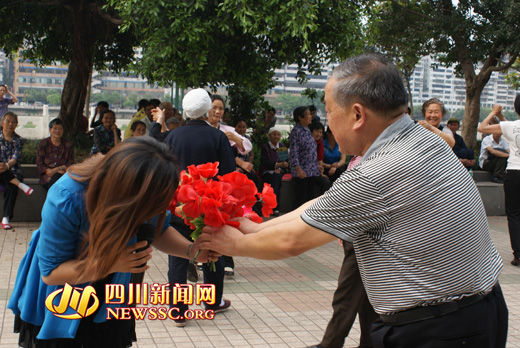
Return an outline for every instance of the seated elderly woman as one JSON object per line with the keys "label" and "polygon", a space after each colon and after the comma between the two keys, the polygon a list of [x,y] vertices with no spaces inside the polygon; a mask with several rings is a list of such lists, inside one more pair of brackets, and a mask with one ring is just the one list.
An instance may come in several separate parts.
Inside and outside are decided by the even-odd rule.
{"label": "seated elderly woman", "polygon": [[279,158],[278,153],[280,147],[281,131],[274,127],[269,130],[268,135],[269,141],[261,146],[261,158],[260,171],[263,181],[271,185],[277,198],[277,202],[280,203],[281,184],[283,173],[282,175],[282,170],[288,168],[288,162]]}
{"label": "seated elderly woman", "polygon": [[64,174],[69,166],[73,164],[74,160],[74,151],[72,143],[64,139],[63,138],[64,129],[61,119],[55,118],[49,124],[49,129],[50,137],[44,139],[40,141],[37,152],[36,163],[40,176],[40,184],[47,190]]}
{"label": "seated elderly woman", "polygon": [[446,112],[444,105],[438,98],[432,98],[423,103],[422,110],[423,116],[426,118],[423,120],[419,120],[418,123],[428,130],[438,135],[445,140],[448,145],[452,148],[455,144],[455,140],[452,133],[450,129],[441,125],[440,124]]}
{"label": "seated elderly woman", "polygon": [[115,113],[111,110],[106,110],[102,115],[102,124],[94,129],[94,144],[91,150],[91,154],[101,153],[105,154],[117,144],[121,141],[121,131],[117,127],[115,121]]}
{"label": "seated elderly woman", "polygon": [[13,216],[18,190],[22,190],[26,195],[31,195],[34,190],[22,182],[23,178],[20,168],[19,162],[21,155],[24,141],[15,131],[18,124],[18,118],[16,114],[12,112],[6,112],[2,118],[1,122],[2,128],[0,132],[0,182],[4,187],[4,200],[3,217],[1,223],[2,228],[6,230],[12,228],[9,221]]}

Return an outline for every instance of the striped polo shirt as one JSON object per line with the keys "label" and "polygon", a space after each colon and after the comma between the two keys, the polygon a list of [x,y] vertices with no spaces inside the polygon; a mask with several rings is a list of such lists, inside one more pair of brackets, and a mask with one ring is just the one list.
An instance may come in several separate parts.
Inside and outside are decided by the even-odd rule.
{"label": "striped polo shirt", "polygon": [[388,314],[419,306],[445,302],[476,294],[489,292],[497,281],[502,265],[502,261],[490,237],[486,215],[479,193],[473,180],[450,148],[442,138],[414,123],[405,115],[385,129],[367,151],[359,165],[336,180],[332,187],[302,214],[302,219],[308,224],[344,240],[353,242],[360,271],[369,299],[378,314]]}

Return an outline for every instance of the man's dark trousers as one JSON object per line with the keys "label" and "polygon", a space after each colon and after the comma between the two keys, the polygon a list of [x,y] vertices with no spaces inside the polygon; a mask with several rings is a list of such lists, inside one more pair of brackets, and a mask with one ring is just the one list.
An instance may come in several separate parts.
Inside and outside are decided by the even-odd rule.
{"label": "man's dark trousers", "polygon": [[[168,261],[169,265],[168,270],[168,281],[170,285],[170,307],[175,307],[179,309],[179,313],[174,313],[184,317],[184,312],[188,309],[188,305],[182,303],[178,304],[173,304],[173,288],[176,283],[183,284],[187,284],[187,268],[190,260],[184,258],[172,256],[168,256]],[[224,283],[224,264],[221,256],[215,264],[216,271],[212,271],[209,264],[204,264],[203,268],[204,280],[204,284],[215,284],[215,306],[219,306],[222,299]],[[182,224],[182,220],[176,217],[172,217],[172,221],[171,225],[188,239],[191,240],[189,236],[192,232],[186,225]]]}
{"label": "man's dark trousers", "polygon": [[491,173],[495,178],[502,179],[504,178],[508,159],[505,157],[498,157],[491,154],[489,154],[487,159],[484,161],[482,169]]}
{"label": "man's dark trousers", "polygon": [[358,313],[361,329],[360,347],[372,347],[370,335],[371,325],[378,317],[368,300],[360,275],[354,250],[353,245],[347,242],[343,242],[344,254],[345,254],[338,281],[338,286],[334,294],[332,303],[333,309],[333,315],[327,327],[320,346],[326,348],[330,348],[343,347],[345,338],[347,337],[355,319]]}
{"label": "man's dark trousers", "polygon": [[507,170],[507,171],[504,183],[505,205],[511,243],[513,251],[514,257],[520,259],[520,183],[520,170]]}
{"label": "man's dark trousers", "polygon": [[387,348],[391,347],[410,348],[450,348],[455,347],[488,348],[502,348],[506,347],[508,320],[508,310],[500,287],[498,282],[490,294],[480,301],[451,313],[438,317],[407,324],[399,325],[384,324],[380,319],[373,324],[372,341],[375,348]]}

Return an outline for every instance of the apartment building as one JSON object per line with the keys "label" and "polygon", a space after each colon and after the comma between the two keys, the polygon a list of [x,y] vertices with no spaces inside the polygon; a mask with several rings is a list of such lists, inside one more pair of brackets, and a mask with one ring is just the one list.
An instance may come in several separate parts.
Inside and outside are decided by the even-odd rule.
{"label": "apartment building", "polygon": [[[455,76],[455,66],[445,67],[431,57],[427,56],[422,58],[415,68],[410,80],[413,100],[415,106],[422,105],[423,102],[433,97],[438,98],[443,102],[448,110],[452,111],[465,108],[465,79]],[[482,93],[481,98],[481,107],[486,107],[490,108],[497,103],[503,105],[506,110],[513,111],[513,104],[517,91],[512,88],[505,82],[505,72],[494,72]]]}

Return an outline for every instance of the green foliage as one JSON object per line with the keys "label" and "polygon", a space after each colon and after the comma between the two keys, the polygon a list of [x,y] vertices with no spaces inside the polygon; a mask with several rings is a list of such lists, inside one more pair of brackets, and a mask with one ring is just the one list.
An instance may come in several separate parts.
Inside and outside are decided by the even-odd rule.
{"label": "green foliage", "polygon": [[57,89],[42,89],[33,88],[29,89],[25,89],[23,92],[24,94],[23,101],[29,103],[40,102],[45,104],[49,102],[48,100],[48,96],[55,94],[59,95],[61,91]]}
{"label": "green foliage", "polygon": [[[55,62],[69,63],[74,47],[83,43],[73,41],[86,38],[80,34],[90,34],[88,40],[93,43],[93,63],[98,70],[105,68],[113,70],[118,70],[126,66],[131,60],[134,54],[133,47],[136,42],[132,31],[119,32],[117,14],[104,0],[79,0],[72,2],[65,0],[48,1],[27,0],[23,1],[0,1],[0,15],[3,29],[0,33],[0,48],[9,54],[13,54],[21,48],[21,56],[37,63],[48,64]],[[80,18],[90,21],[89,26],[81,27]]]}
{"label": "green foliage", "polygon": [[36,125],[33,124],[32,121],[29,121],[23,125],[23,128],[36,128]]}
{"label": "green foliage", "polygon": [[520,87],[520,59],[519,57],[513,65],[512,65],[511,69],[506,76],[506,80],[509,85],[513,88],[515,89],[519,89]]}
{"label": "green foliage", "polygon": [[253,126],[253,121],[257,118],[263,116],[264,112],[268,109],[269,105],[264,99],[261,91],[255,91],[255,90],[237,86],[232,86],[228,89],[230,113],[231,119],[231,124],[235,125],[240,120],[244,120],[249,126]]}
{"label": "green foliage", "polygon": [[320,109],[323,114],[324,112],[324,106],[321,101],[321,97],[313,102],[308,96],[303,95],[298,95],[288,94],[284,93],[279,95],[271,103],[277,110],[281,110],[283,113],[292,115],[292,112],[296,107],[314,104],[319,111]]}
{"label": "green foliage", "polygon": [[134,58],[134,47],[138,44],[132,30],[120,31],[118,25],[122,23],[116,11],[103,0],[59,0],[49,1],[26,0],[22,1],[0,1],[0,18],[2,18],[2,29],[0,33],[0,49],[9,54],[11,58],[24,58],[41,65],[61,62],[69,65],[61,100],[60,117],[63,121],[66,130],[75,133],[80,123],[79,118],[82,114],[85,100],[89,74],[94,66],[98,70],[107,70],[117,71],[127,66]]}
{"label": "green foliage", "polygon": [[310,99],[311,103],[312,104],[316,105],[316,103],[322,102],[324,97],[324,91],[319,91],[313,88],[306,88],[301,94],[309,99]]}
{"label": "green foliage", "polygon": [[[323,62],[343,58],[353,53],[359,42],[361,17],[357,15],[359,9],[356,1],[294,0],[271,0],[267,1],[245,0],[219,0],[145,1],[111,0],[111,4],[120,12],[126,22],[126,28],[133,28],[142,40],[143,58],[135,64],[135,69],[141,72],[151,81],[156,81],[164,85],[171,84],[174,80],[180,87],[217,86],[226,85],[262,94],[273,84],[274,69],[285,63],[296,63],[301,67],[307,67],[311,72],[317,71]],[[301,70],[299,76],[305,78]]]}
{"label": "green foliage", "polygon": [[60,105],[61,101],[61,95],[57,93],[55,93],[47,95],[46,99],[49,104],[52,105]]}
{"label": "green foliage", "polygon": [[22,155],[21,153],[20,163],[25,164],[35,164],[36,162],[36,158],[38,143],[39,145],[40,140],[24,139],[24,145],[22,149]]}

